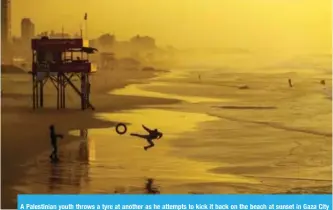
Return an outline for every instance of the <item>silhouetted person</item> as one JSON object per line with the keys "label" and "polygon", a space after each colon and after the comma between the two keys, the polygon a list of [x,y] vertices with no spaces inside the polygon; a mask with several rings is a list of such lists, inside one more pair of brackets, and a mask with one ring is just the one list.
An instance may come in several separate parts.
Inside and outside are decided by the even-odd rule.
{"label": "silhouetted person", "polygon": [[289,79],[288,82],[290,87],[293,87],[291,79]]}
{"label": "silhouetted person", "polygon": [[81,129],[80,132],[80,137],[81,137],[86,140],[88,137],[88,130],[86,129]]}
{"label": "silhouetted person", "polygon": [[147,182],[145,188],[147,193],[150,194],[158,194],[160,193],[159,190],[157,190],[154,186],[153,188],[153,184],[154,180],[150,178],[146,180],[148,181]]}
{"label": "silhouetted person", "polygon": [[57,151],[58,153],[57,140],[59,138],[63,138],[63,135],[59,134],[57,134],[55,133],[55,129],[54,125],[50,125],[49,130],[50,128],[50,134],[51,144],[53,148],[53,150],[50,156],[51,159],[54,160],[58,160]]}
{"label": "silhouetted person", "polygon": [[134,136],[146,139],[149,144],[149,145],[144,147],[145,151],[146,150],[150,148],[155,146],[154,145],[153,140],[158,139],[159,139],[164,135],[156,129],[152,130],[148,128],[143,125],[141,126],[149,133],[148,135],[144,135],[133,133],[132,133],[129,135]]}

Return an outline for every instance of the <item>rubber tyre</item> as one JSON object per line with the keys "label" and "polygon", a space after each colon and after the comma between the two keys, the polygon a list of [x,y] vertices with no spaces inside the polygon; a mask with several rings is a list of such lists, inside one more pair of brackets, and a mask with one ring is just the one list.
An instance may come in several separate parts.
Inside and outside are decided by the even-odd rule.
{"label": "rubber tyre", "polygon": [[[120,135],[122,135],[126,133],[127,131],[127,126],[125,124],[121,123],[119,123],[118,125],[117,123],[115,130],[116,128],[116,132]],[[122,131],[120,131],[119,128],[122,127],[125,129]]]}

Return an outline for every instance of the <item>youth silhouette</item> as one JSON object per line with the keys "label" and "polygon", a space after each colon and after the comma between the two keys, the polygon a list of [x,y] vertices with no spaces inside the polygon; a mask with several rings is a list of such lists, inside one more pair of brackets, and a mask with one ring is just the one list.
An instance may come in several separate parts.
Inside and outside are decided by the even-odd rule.
{"label": "youth silhouette", "polygon": [[141,138],[146,139],[146,141],[150,144],[146,146],[144,146],[144,150],[146,150],[150,148],[155,146],[153,142],[153,140],[154,140],[162,138],[163,134],[156,129],[150,129],[143,125],[142,126],[148,133],[148,135],[145,135],[133,133],[129,134],[132,136],[140,137]]}
{"label": "youth silhouette", "polygon": [[52,161],[56,161],[59,160],[58,157],[57,153],[58,151],[57,142],[58,138],[63,138],[63,135],[59,134],[56,134],[54,125],[50,125],[49,130],[50,128],[50,133],[51,145],[53,149],[52,153],[51,153],[50,157]]}

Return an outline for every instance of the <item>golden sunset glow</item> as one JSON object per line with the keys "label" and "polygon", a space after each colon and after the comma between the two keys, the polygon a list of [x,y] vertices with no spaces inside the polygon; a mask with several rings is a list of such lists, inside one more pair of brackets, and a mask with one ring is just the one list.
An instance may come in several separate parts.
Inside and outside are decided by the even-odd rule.
{"label": "golden sunset glow", "polygon": [[136,1],[112,0],[59,0],[55,1],[47,0],[13,0],[12,25],[14,35],[19,33],[20,20],[24,17],[30,17],[36,25],[37,32],[49,30],[61,31],[62,25],[68,33],[80,32],[80,27],[86,27],[83,20],[84,12],[88,12],[88,36],[93,38],[103,33],[115,33],[118,39],[127,39],[132,36],[138,34],[154,36],[159,45],[172,45],[180,47],[234,47],[266,49],[276,49],[302,51],[331,52],[331,0],[325,0],[204,0],[140,0]]}
{"label": "golden sunset glow", "polygon": [[[2,209],[14,209],[21,206],[20,194],[135,194],[212,194],[233,195],[332,194],[332,0],[7,0],[3,0],[1,52],[1,105],[2,187]],[[117,125],[126,125],[126,129],[119,131]],[[69,209],[72,204],[58,206]],[[110,202],[103,209],[112,208]],[[83,209],[89,205],[74,206]],[[35,203],[36,208],[43,205]]]}

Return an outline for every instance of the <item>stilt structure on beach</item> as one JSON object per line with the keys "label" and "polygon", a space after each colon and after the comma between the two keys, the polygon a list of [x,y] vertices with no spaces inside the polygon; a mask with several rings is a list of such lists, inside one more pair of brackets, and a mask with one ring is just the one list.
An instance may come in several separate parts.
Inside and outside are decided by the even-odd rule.
{"label": "stilt structure on beach", "polygon": [[[32,73],[32,89],[33,109],[42,108],[44,107],[44,87],[47,81],[51,81],[57,92],[57,109],[66,108],[66,87],[69,86],[77,93],[81,101],[81,109],[84,110],[88,108],[95,109],[93,105],[90,102],[90,74],[94,72],[89,61],[89,55],[98,50],[94,48],[85,47],[83,38],[75,39],[50,39],[47,37],[43,37],[40,39],[32,39],[32,43],[33,58],[31,75]],[[80,81],[81,87],[79,88],[74,85],[73,78],[78,77]]]}

